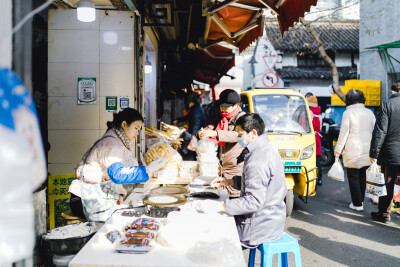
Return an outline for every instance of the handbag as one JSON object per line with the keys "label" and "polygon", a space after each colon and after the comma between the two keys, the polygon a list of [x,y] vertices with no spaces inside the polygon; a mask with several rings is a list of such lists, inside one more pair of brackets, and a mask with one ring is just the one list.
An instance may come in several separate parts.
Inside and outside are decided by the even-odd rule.
{"label": "handbag", "polygon": [[119,198],[119,192],[116,184],[111,180],[100,183],[93,184],[84,182],[83,179],[84,174],[83,171],[87,159],[93,148],[98,142],[104,138],[112,137],[116,138],[112,136],[105,136],[99,140],[91,147],[84,160],[84,162],[81,168],[81,177],[80,181],[81,199],[84,213],[88,221],[100,221],[105,222],[112,214],[116,210],[117,206],[116,204]]}
{"label": "handbag", "polygon": [[328,173],[328,177],[329,177],[334,180],[344,182],[344,171],[342,166],[338,157],[336,157],[335,162],[332,166]]}
{"label": "handbag", "polygon": [[375,162],[367,169],[366,174],[366,188],[367,194],[370,194],[379,197],[388,195],[387,194],[387,192],[385,182],[384,174],[380,172],[379,168],[376,162]]}

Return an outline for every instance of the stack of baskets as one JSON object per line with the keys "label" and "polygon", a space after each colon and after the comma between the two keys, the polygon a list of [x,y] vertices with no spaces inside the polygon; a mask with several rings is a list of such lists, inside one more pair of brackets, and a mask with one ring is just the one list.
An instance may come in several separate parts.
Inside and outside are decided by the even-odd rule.
{"label": "stack of baskets", "polygon": [[[352,89],[357,89],[363,92],[366,99],[365,106],[380,106],[381,86],[381,81],[375,80],[345,80],[345,86],[340,86],[341,91],[345,94]],[[345,105],[345,103],[341,100],[337,94],[333,94],[331,98],[331,105]]]}
{"label": "stack of baskets", "polygon": [[220,168],[219,160],[217,156],[217,151],[218,147],[214,142],[209,139],[202,139],[204,140],[199,141],[198,145],[197,154],[197,158],[199,169],[199,175],[201,176],[212,177],[218,177],[219,175],[219,166]]}

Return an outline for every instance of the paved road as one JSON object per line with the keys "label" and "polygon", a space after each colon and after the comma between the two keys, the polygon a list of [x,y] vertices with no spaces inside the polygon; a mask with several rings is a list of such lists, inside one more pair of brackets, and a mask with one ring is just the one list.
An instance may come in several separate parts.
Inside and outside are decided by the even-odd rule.
{"label": "paved road", "polygon": [[[318,187],[317,195],[306,204],[296,197],[293,214],[286,220],[285,231],[298,239],[300,246],[303,266],[376,266],[383,267],[400,266],[400,215],[392,213],[392,221],[388,224],[379,223],[371,220],[369,212],[377,210],[377,206],[373,205],[369,199],[365,199],[363,212],[352,211],[348,206],[351,201],[347,178],[345,182],[337,182],[327,177],[328,168],[323,168],[323,185]],[[256,266],[259,266],[259,253],[256,253]],[[293,257],[289,257],[290,266],[294,266]],[[248,250],[244,252],[247,261]]]}

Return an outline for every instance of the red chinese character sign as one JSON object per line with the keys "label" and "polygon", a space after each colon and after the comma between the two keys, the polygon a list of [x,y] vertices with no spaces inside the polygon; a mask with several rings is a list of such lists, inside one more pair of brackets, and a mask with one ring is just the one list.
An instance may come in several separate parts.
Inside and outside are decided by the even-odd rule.
{"label": "red chinese character sign", "polygon": [[270,88],[274,87],[278,84],[279,80],[279,78],[277,74],[273,71],[273,69],[279,58],[279,56],[264,56],[263,59],[268,68],[268,72],[265,73],[262,78],[262,81],[265,87]]}

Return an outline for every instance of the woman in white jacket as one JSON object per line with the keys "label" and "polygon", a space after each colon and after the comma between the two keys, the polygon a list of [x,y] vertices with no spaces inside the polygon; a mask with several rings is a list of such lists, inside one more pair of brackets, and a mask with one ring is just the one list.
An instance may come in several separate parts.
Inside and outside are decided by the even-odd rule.
{"label": "woman in white jacket", "polygon": [[[109,214],[116,206],[121,204],[123,200],[130,192],[133,188],[132,184],[142,183],[148,180],[152,173],[165,165],[166,160],[162,158],[157,159],[147,166],[138,166],[137,160],[133,157],[134,149],[134,142],[144,122],[142,115],[136,110],[129,107],[118,113],[114,113],[113,121],[107,122],[108,129],[101,139],[100,139],[86,152],[76,168],[77,179],[74,180],[69,188],[69,192],[71,193],[70,206],[72,213],[77,216],[89,219],[88,216],[92,216],[90,209],[94,210],[98,210],[100,205],[104,205],[100,200],[101,196],[93,196],[94,198],[92,202],[84,200],[88,197],[86,190],[85,192],[79,182],[91,184],[99,184],[111,180],[118,192],[114,191],[116,200],[114,205],[107,209],[105,207],[103,213],[96,212],[99,218],[106,219]],[[106,213],[108,209],[110,212]]]}
{"label": "woman in white jacket", "polygon": [[347,173],[352,201],[349,206],[352,209],[359,211],[363,211],[363,206],[366,184],[366,169],[370,166],[369,153],[371,139],[375,121],[375,117],[372,111],[364,107],[365,99],[363,93],[359,90],[350,90],[346,95],[346,110],[343,114],[341,127],[339,136],[335,151],[335,157],[339,157],[342,153],[344,166],[347,168]]}

